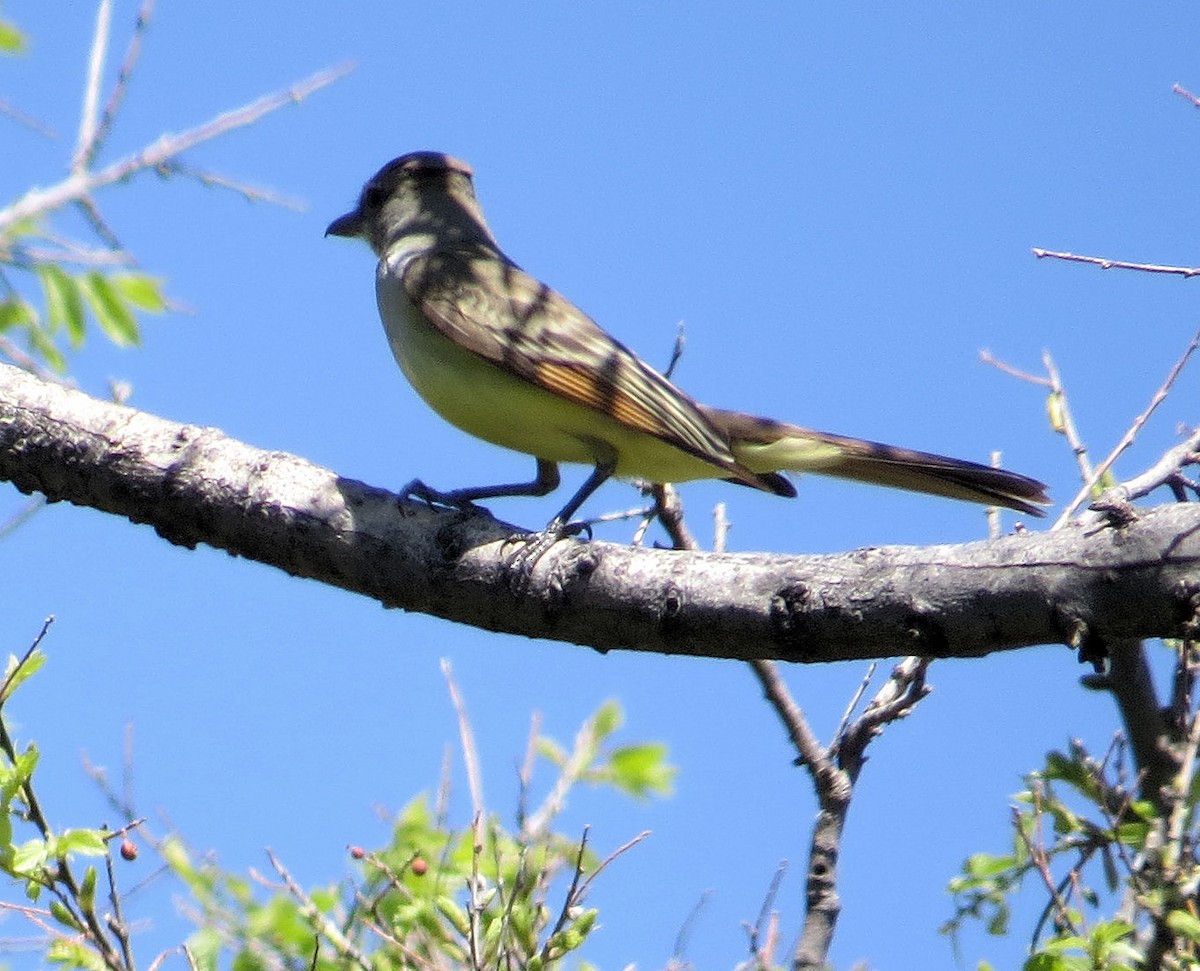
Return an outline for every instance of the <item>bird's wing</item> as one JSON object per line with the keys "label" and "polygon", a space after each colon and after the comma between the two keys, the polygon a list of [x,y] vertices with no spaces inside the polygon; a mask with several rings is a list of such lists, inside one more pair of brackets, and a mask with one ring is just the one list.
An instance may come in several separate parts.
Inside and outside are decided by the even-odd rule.
{"label": "bird's wing", "polygon": [[734,478],[759,487],[758,477],[738,464],[725,437],[690,398],[607,333],[570,302],[511,263],[490,254],[443,250],[430,252],[410,260],[401,277],[409,299],[440,332],[460,346],[546,390],[606,414],[630,428],[650,434],[726,470]]}

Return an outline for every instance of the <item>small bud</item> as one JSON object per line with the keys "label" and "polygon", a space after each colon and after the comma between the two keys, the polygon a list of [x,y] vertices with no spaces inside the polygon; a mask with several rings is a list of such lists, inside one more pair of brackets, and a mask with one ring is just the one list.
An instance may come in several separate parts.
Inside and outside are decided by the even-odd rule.
{"label": "small bud", "polygon": [[138,847],[132,840],[127,837],[122,840],[119,851],[122,858],[127,861],[131,861],[136,860],[138,853]]}
{"label": "small bud", "polygon": [[359,860],[363,859],[366,854],[364,849],[359,846],[351,846],[349,849],[350,854],[353,859]]}
{"label": "small bud", "polygon": [[413,874],[417,876],[422,876],[428,871],[428,865],[426,861],[423,857],[417,856],[419,857],[414,858],[410,867]]}

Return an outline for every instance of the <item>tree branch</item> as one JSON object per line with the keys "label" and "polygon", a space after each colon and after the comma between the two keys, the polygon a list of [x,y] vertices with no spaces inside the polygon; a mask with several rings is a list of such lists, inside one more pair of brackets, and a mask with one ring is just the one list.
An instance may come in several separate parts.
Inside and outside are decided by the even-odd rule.
{"label": "tree branch", "polygon": [[486,516],[432,508],[330,472],[289,454],[258,450],[210,428],[178,424],[45,382],[16,368],[0,365],[0,478],[30,491],[150,524],[167,540],[190,548],[201,543],[371,597],[388,606],[423,612],[483,628],[607,649],[624,648],[686,655],[818,662],[906,655],[972,657],[1036,644],[1062,642],[1094,652],[1113,638],[1194,636],[1200,601],[1200,504],[1181,503],[1148,510],[1126,526],[1100,525],[951,546],[874,548],[823,556],[737,555],[642,549],[600,542],[561,541],[539,562],[523,597],[511,594],[510,526]]}

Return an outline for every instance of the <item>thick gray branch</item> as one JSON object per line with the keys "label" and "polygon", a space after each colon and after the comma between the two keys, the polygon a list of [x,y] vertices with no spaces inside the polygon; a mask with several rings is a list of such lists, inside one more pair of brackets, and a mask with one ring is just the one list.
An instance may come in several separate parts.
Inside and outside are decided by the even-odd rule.
{"label": "thick gray branch", "polygon": [[47,383],[12,367],[0,366],[0,477],[28,490],[150,524],[167,540],[188,547],[202,543],[377,599],[384,604],[490,629],[593,646],[744,659],[767,658],[811,662],[917,654],[964,657],[1058,641],[1094,650],[1110,639],[1182,635],[1193,628],[1200,591],[1200,504],[1178,504],[1151,509],[1131,525],[1032,533],[955,546],[874,548],[823,556],[735,555],[631,548],[607,543],[563,541],[538,563],[527,591],[514,596],[504,542],[513,528],[487,517],[433,509],[322,469],[292,455],[255,449],[212,429],[174,423]]}

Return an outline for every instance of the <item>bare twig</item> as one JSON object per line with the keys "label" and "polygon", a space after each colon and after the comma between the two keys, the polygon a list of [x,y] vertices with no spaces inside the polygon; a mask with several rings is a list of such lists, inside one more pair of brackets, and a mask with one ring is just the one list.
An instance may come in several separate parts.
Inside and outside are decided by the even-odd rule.
{"label": "bare twig", "polygon": [[81,172],[85,170],[95,137],[97,126],[101,82],[111,30],[112,0],[98,0],[96,25],[88,63],[76,150],[71,166],[72,172]]}
{"label": "bare twig", "polygon": [[40,120],[22,111],[6,99],[0,99],[0,113],[5,115],[46,138],[52,139],[56,137],[56,132]]}
{"label": "bare twig", "polygon": [[1051,387],[1051,383],[1048,378],[1033,374],[1019,369],[995,357],[990,351],[985,349],[979,353],[981,362],[988,364],[1007,374],[1027,382],[1046,387]]}
{"label": "bare twig", "polygon": [[118,110],[127,91],[134,68],[140,55],[143,37],[151,19],[156,0],[144,0],[138,12],[126,51],[111,93],[94,131],[82,163],[83,167],[89,167],[110,133]]}
{"label": "bare twig", "polygon": [[443,658],[440,663],[457,716],[461,744],[472,803],[473,814],[478,817],[482,817],[484,810],[483,786],[477,748],[464,700],[454,679],[450,662]]}
{"label": "bare twig", "polygon": [[919,702],[932,691],[925,683],[926,675],[931,659],[911,656],[898,663],[887,680],[879,689],[861,716],[849,726],[834,748],[838,764],[849,776],[851,782],[855,782],[865,761],[865,749],[887,724],[906,717]]}
{"label": "bare twig", "polygon": [[70,203],[85,199],[99,188],[127,179],[138,172],[158,167],[186,150],[233,129],[251,124],[267,114],[300,100],[349,72],[354,64],[348,63],[331,69],[321,71],[286,89],[257,99],[245,106],[219,115],[202,124],[175,135],[164,135],[141,151],[124,157],[99,170],[76,169],[63,181],[47,188],[31,190],[13,204],[0,212],[0,234],[21,220],[37,217]]}
{"label": "bare twig", "polygon": [[580,889],[581,894],[586,892],[594,880],[613,862],[651,835],[651,831],[645,830],[629,840],[608,855],[583,882]]}
{"label": "bare twig", "polygon": [[871,662],[860,683],[858,688],[852,696],[845,709],[837,729],[834,734],[834,746],[843,737],[847,729],[854,711],[869,685],[877,668],[877,662]]}
{"label": "bare twig", "polygon": [[1051,389],[1051,397],[1047,404],[1052,428],[1065,437],[1079,465],[1082,479],[1086,482],[1093,478],[1094,470],[1088,456],[1088,450],[1081,437],[1074,422],[1066,391],[1056,364],[1048,351],[1043,351],[1043,363],[1046,369]]}
{"label": "bare twig", "polygon": [[1095,265],[1103,269],[1125,269],[1143,272],[1184,276],[1186,279],[1200,274],[1200,268],[1139,263],[1053,251],[1033,247],[1032,252],[1038,259],[1048,258]]}
{"label": "bare twig", "polygon": [[0,540],[13,533],[39,512],[47,505],[44,495],[38,494],[24,501],[20,508],[5,521],[0,523]]}
{"label": "bare twig", "polygon": [[[1197,485],[1183,475],[1182,471],[1186,466],[1200,463],[1200,428],[1192,431],[1186,440],[1166,451],[1156,462],[1143,472],[1126,480],[1107,492],[1114,493],[1127,500],[1142,498],[1154,490],[1165,485],[1172,489],[1178,501],[1187,500],[1187,491],[1197,492]],[[1081,522],[1087,523],[1103,518],[1103,513],[1090,511],[1081,516]]]}
{"label": "bare twig", "polygon": [[566,926],[573,908],[577,906],[583,895],[581,884],[583,869],[583,865],[589,834],[589,827],[585,825],[577,851],[571,882],[555,925],[548,935],[542,949],[542,959],[548,966],[551,962],[550,943]]}
{"label": "bare twig", "polygon": [[1026,372],[1004,362],[985,350],[979,355],[982,361],[1013,377],[1049,389],[1050,393],[1046,401],[1047,414],[1052,430],[1065,437],[1080,466],[1082,476],[1085,481],[1091,478],[1092,468],[1087,456],[1087,448],[1080,437],[1074,423],[1065,388],[1055,362],[1048,351],[1043,351],[1042,360],[1046,373],[1044,377]]}
{"label": "bare twig", "polygon": [[304,201],[279,194],[271,190],[249,185],[209,171],[191,166],[172,160],[163,163],[155,167],[155,171],[163,176],[178,175],[188,177],[207,187],[223,188],[242,196],[246,201],[268,203],[297,212],[305,211],[307,207]]}
{"label": "bare twig", "polygon": [[686,342],[684,321],[680,321],[677,325],[677,332],[675,340],[673,344],[672,353],[667,368],[663,371],[664,376],[670,379],[684,352]]}
{"label": "bare twig", "polygon": [[688,967],[685,957],[692,932],[699,916],[712,898],[712,890],[704,892],[686,917],[676,936],[672,952],[672,956],[667,967],[672,968]]}
{"label": "bare twig", "polygon": [[1136,417],[1124,435],[1107,457],[1098,465],[1075,498],[1065,508],[1053,528],[1057,529],[1063,526],[1082,502],[1091,495],[1096,485],[1117,459],[1134,441],[1138,433],[1154,412],[1166,398],[1172,387],[1192,355],[1200,345],[1200,330],[1198,330],[1180,357],[1173,366],[1144,411]]}
{"label": "bare twig", "polygon": [[[1033,865],[1041,877],[1059,917],[1073,934],[1078,932],[1070,916],[1070,912],[1066,902],[1062,897],[1058,886],[1055,882],[1049,868],[1049,862],[1043,846],[1035,844],[1021,825],[1020,810],[1014,806],[1012,810],[1014,826],[1023,842]],[[1035,811],[1040,824],[1041,813],[1040,806],[1036,801],[1037,795],[1035,790]]]}
{"label": "bare twig", "polygon": [[1177,83],[1172,86],[1172,91],[1190,101],[1194,107],[1200,108],[1200,99]]}
{"label": "bare twig", "polygon": [[[773,912],[774,902],[788,867],[787,861],[783,860],[776,868],[764,897],[757,920],[753,926],[749,928],[749,949],[752,956],[756,958],[766,957],[767,960],[757,962],[762,968],[770,967],[770,955],[773,950],[773,944],[770,938],[770,929],[776,925]],[[766,935],[767,941],[766,946],[760,947],[759,942]],[[766,927],[767,934],[763,935]]]}

